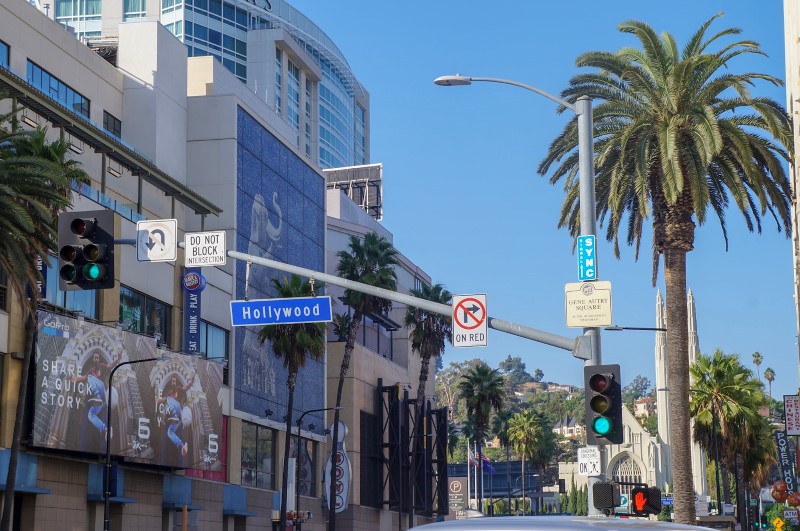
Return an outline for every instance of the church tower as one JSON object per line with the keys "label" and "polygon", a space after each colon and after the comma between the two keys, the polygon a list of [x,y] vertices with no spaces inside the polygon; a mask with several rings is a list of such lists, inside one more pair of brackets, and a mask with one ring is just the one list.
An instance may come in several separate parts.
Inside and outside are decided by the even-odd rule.
{"label": "church tower", "polygon": [[[671,457],[669,387],[667,364],[666,332],[660,330],[656,335],[655,347],[656,399],[658,418],[658,433],[659,441],[662,447],[663,465],[663,481],[669,484],[672,480],[672,468]],[[706,458],[698,443],[693,440],[692,445],[692,469],[694,489],[697,495],[703,496],[707,495],[706,468]],[[699,341],[697,330],[696,308],[693,294],[690,288],[687,299],[688,325],[688,354],[690,364],[695,363],[699,352]],[[657,294],[656,321],[656,328],[667,328],[665,304],[659,290]]]}

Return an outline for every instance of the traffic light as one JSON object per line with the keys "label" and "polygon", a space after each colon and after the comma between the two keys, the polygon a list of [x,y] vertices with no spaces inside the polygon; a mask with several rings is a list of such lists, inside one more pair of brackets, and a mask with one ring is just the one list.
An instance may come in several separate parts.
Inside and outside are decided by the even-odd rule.
{"label": "traffic light", "polygon": [[114,288],[114,211],[105,210],[77,212],[66,212],[58,215],[59,270],[59,287],[62,291],[73,290],[92,290]]}
{"label": "traffic light", "polygon": [[585,403],[587,435],[587,444],[593,445],[610,444],[619,444],[623,443],[622,401],[620,379],[620,365],[597,365],[584,367],[585,385]]}
{"label": "traffic light", "polygon": [[646,516],[652,514],[658,514],[662,511],[661,494],[660,488],[652,487],[634,487],[631,492],[630,503],[630,508],[631,514],[639,516]]}
{"label": "traffic light", "polygon": [[621,505],[621,498],[619,485],[613,482],[610,481],[606,482],[597,482],[592,485],[592,502],[594,507],[600,510],[612,512],[614,508]]}

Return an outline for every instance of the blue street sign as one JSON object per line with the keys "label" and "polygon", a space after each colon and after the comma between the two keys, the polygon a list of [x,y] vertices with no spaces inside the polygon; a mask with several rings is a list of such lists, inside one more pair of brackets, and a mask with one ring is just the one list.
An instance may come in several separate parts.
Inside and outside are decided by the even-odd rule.
{"label": "blue street sign", "polygon": [[241,300],[230,300],[232,326],[244,326],[322,322],[332,322],[332,303],[330,295],[313,297],[283,298],[252,300],[247,301]]}
{"label": "blue street sign", "polygon": [[673,497],[669,496],[670,497],[662,497],[661,500],[663,506],[672,506],[673,504]]}
{"label": "blue street sign", "polygon": [[577,237],[577,249],[579,281],[591,281],[597,279],[597,269],[595,235],[586,235]]}

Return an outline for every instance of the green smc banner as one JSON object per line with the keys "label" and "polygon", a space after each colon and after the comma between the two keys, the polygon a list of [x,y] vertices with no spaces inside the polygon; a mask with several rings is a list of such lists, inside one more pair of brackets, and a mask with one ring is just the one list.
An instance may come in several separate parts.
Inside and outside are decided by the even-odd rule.
{"label": "green smc banner", "polygon": [[[110,437],[112,454],[155,465],[216,471],[222,467],[223,429],[222,410],[218,397],[222,384],[222,366],[199,357],[158,350],[155,338],[40,310],[38,316],[38,331],[35,362],[34,413],[32,440],[35,446],[92,453],[105,453],[106,437]],[[125,362],[134,362],[120,366],[114,373],[113,382],[109,390],[110,372]]]}

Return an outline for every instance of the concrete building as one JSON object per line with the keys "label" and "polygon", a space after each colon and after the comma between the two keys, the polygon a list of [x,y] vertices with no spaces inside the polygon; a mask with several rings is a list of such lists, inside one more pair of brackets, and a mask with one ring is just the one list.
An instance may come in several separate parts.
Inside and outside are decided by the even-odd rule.
{"label": "concrete building", "polygon": [[[279,500],[287,403],[286,370],[250,328],[231,328],[229,300],[262,300],[275,295],[268,282],[284,273],[231,259],[223,266],[201,268],[206,288],[201,294],[184,290],[183,250],[177,250],[177,262],[140,261],[134,246],[116,246],[115,288],[101,291],[59,291],[55,259],[47,269],[36,359],[30,408],[34,427],[24,446],[17,478],[16,529],[76,531],[103,527],[102,441],[110,433],[116,480],[110,515],[114,529],[167,529],[186,521],[192,530],[237,530],[270,528]],[[63,2],[53,9],[17,2],[0,4],[0,87],[10,94],[4,109],[19,108],[20,128],[48,127],[50,138],[63,137],[91,180],[74,189],[74,211],[112,210],[116,238],[137,239],[137,221],[175,219],[175,239],[182,242],[186,233],[224,231],[227,248],[319,271],[333,271],[343,235],[386,230],[335,184],[328,190],[321,127],[305,144],[290,117],[232,70],[209,54],[196,54],[156,20],[144,15],[122,22],[109,14],[121,4],[104,1],[100,37],[89,46],[74,37],[82,32],[51,20],[69,10]],[[416,381],[419,366],[402,327],[390,331],[392,322],[403,322],[399,307],[366,326],[355,352],[343,418],[351,430],[345,445],[354,470],[349,510],[341,517],[355,527],[389,529],[406,508],[397,505],[393,482],[409,476],[409,464],[396,460],[399,442],[368,417],[381,418],[380,395],[393,407],[408,407],[398,386]],[[314,515],[305,528],[323,529],[326,509],[321,481],[328,450],[325,433],[331,418],[313,412],[304,418],[299,449],[292,441],[291,454],[303,463],[296,481],[301,509]],[[24,339],[18,296],[2,288],[0,315],[3,395],[0,404],[0,446],[10,446]],[[282,68],[296,68],[313,89],[298,100],[310,104],[309,123],[321,121],[321,54],[272,26],[247,32],[248,45],[269,36],[275,79],[279,54]],[[309,361],[298,377],[293,415],[326,407],[326,384],[339,373],[341,345],[333,343],[323,362]],[[78,382],[96,353],[106,368],[123,359],[137,363],[119,373],[105,401],[88,395],[88,383]],[[406,289],[431,279],[402,254],[398,283]],[[363,427],[371,428],[369,452],[382,452],[394,471],[373,453],[363,456]],[[97,423],[104,402],[111,405],[111,426]],[[4,483],[9,451],[0,452],[0,481]],[[181,394],[176,414],[167,398],[178,387]],[[431,446],[417,452],[430,471]],[[248,61],[269,48],[250,45]],[[290,98],[288,81],[279,93]]]}

